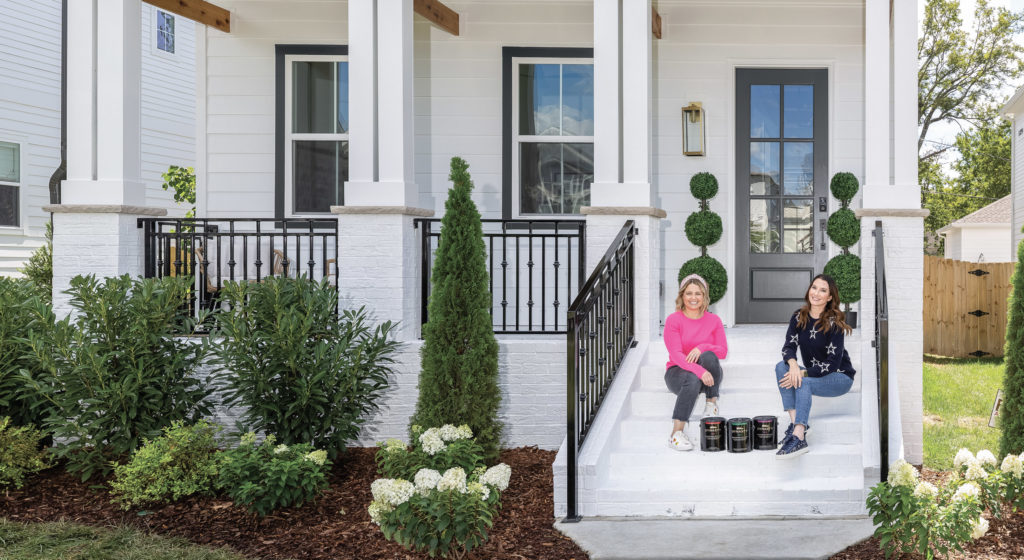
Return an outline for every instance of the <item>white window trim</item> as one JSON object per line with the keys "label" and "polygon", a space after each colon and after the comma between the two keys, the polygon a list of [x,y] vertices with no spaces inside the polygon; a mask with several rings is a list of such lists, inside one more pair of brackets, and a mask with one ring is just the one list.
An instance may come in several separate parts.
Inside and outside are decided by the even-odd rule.
{"label": "white window trim", "polygon": [[[293,158],[293,142],[301,140],[321,140],[349,142],[349,133],[292,133],[292,118],[293,112],[292,99],[293,93],[292,70],[292,63],[296,61],[305,61],[348,62],[348,55],[319,55],[285,54],[284,101],[283,109],[284,113],[284,199],[285,217],[318,217],[332,214],[328,211],[320,213],[298,213],[294,211]],[[337,107],[337,99],[333,105]]]}
{"label": "white window trim", "polygon": [[576,219],[581,218],[582,214],[525,214],[521,212],[520,194],[521,190],[520,177],[520,143],[525,142],[568,143],[594,143],[594,136],[561,136],[539,135],[519,135],[520,124],[519,65],[527,64],[593,65],[593,58],[561,57],[512,57],[512,108],[511,125],[512,129],[511,182],[512,218],[518,219],[572,218]]}
{"label": "white window trim", "polygon": [[[151,31],[150,50],[155,56],[161,56],[173,59],[177,59],[178,47],[178,26],[180,22],[178,22],[178,15],[155,7],[151,7],[152,14],[151,19]],[[158,48],[158,37],[159,33],[158,20],[158,12],[163,12],[174,18],[175,24],[174,42],[175,48],[175,52],[169,52],[162,49]]]}
{"label": "white window trim", "polygon": [[6,234],[29,235],[29,225],[26,189],[27,185],[26,174],[27,155],[26,151],[27,141],[21,137],[0,133],[0,141],[18,145],[19,159],[19,182],[15,183],[0,180],[0,185],[17,187],[18,205],[18,225],[14,226],[8,225],[0,225],[0,234]]}

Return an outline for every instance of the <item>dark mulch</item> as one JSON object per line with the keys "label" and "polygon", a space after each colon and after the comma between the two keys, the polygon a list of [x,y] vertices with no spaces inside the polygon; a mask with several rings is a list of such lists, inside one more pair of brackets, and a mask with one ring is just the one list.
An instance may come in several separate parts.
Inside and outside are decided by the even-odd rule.
{"label": "dark mulch", "polygon": [[[92,487],[56,468],[43,473],[25,488],[0,497],[0,516],[23,522],[67,520],[97,526],[130,525],[155,533],[183,537],[196,543],[230,547],[248,556],[272,559],[416,559],[425,558],[384,539],[378,527],[370,521],[366,509],[371,500],[370,483],[377,477],[373,457],[376,448],[354,448],[337,461],[330,478],[330,487],[316,502],[300,508],[284,510],[260,520],[225,499],[211,498],[188,499],[176,504],[144,510],[123,511],[111,504],[104,489]],[[584,560],[588,557],[577,545],[553,528],[552,465],[555,453],[534,448],[518,448],[502,452],[501,460],[513,467],[510,487],[502,496],[502,508],[486,543],[471,554],[470,558],[504,560]]]}

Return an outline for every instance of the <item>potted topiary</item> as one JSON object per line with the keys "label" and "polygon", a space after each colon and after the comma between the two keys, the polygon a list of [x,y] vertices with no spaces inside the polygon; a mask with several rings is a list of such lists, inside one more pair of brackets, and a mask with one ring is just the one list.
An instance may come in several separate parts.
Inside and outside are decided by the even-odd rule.
{"label": "potted topiary", "polygon": [[849,207],[849,203],[858,191],[859,185],[857,178],[850,172],[839,172],[832,177],[830,187],[832,194],[841,201],[841,208],[830,216],[827,223],[827,233],[830,239],[842,248],[842,253],[833,257],[825,266],[824,273],[834,277],[846,317],[846,322],[852,327],[857,328],[857,311],[850,311],[850,305],[860,300],[860,288],[861,266],[859,257],[849,251],[849,247],[858,242],[861,234],[859,220]]}
{"label": "potted topiary", "polygon": [[722,298],[727,289],[727,272],[721,263],[707,255],[707,246],[714,244],[720,239],[722,232],[722,219],[715,213],[710,211],[708,200],[717,195],[718,183],[713,174],[706,172],[696,173],[691,179],[690,188],[692,195],[700,201],[700,210],[690,215],[685,222],[685,233],[688,240],[701,248],[701,255],[690,260],[683,264],[679,272],[678,281],[690,274],[698,274],[708,282],[710,303],[714,304]]}

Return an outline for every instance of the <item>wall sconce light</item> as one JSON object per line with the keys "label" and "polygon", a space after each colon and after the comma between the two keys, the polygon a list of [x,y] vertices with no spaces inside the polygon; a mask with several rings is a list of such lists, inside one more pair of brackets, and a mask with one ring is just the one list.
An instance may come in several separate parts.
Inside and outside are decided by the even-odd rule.
{"label": "wall sconce light", "polygon": [[705,114],[701,102],[691,102],[688,106],[682,108],[683,134],[683,153],[687,156],[701,156],[705,155]]}

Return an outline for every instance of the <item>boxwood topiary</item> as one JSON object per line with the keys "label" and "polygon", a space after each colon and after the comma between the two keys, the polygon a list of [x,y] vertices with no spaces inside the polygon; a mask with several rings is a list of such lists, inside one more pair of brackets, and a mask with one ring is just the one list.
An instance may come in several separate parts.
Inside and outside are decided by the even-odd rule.
{"label": "boxwood topiary", "polygon": [[840,301],[844,304],[850,304],[859,301],[861,296],[860,289],[861,265],[859,257],[853,254],[840,254],[832,258],[825,266],[824,273],[834,278],[839,292]]}
{"label": "boxwood topiary", "polygon": [[838,199],[844,202],[844,208],[854,196],[859,188],[859,183],[854,174],[849,172],[839,172],[832,176],[830,187],[832,194]]}
{"label": "boxwood topiary", "polygon": [[845,249],[854,244],[860,239],[860,223],[853,211],[848,208],[841,208],[830,216],[827,223],[827,233],[830,239]]}
{"label": "boxwood topiary", "polygon": [[721,218],[716,213],[706,210],[701,211],[690,214],[685,223],[685,233],[688,240],[695,245],[702,246],[707,246],[716,243],[720,238],[723,230]]}
{"label": "boxwood topiary", "polygon": [[684,263],[679,272],[677,280],[680,283],[684,277],[690,274],[698,274],[707,281],[709,288],[710,303],[713,304],[720,300],[726,292],[728,284],[727,273],[723,265],[713,258],[708,256],[699,256]]}
{"label": "boxwood topiary", "polygon": [[718,182],[715,176],[708,172],[701,172],[696,174],[691,178],[690,185],[691,194],[696,198],[702,200],[710,199],[717,195],[718,187]]}

